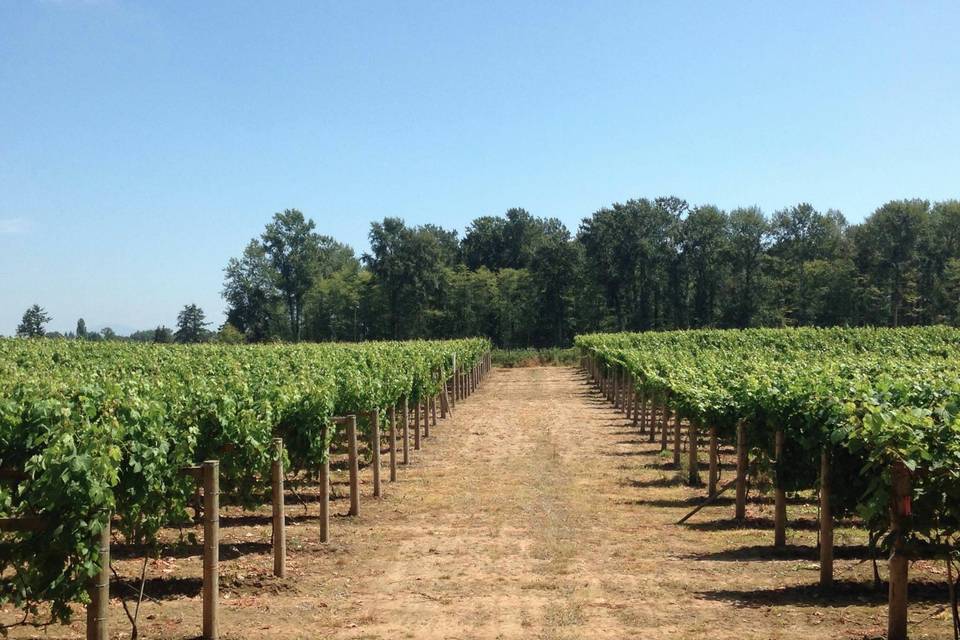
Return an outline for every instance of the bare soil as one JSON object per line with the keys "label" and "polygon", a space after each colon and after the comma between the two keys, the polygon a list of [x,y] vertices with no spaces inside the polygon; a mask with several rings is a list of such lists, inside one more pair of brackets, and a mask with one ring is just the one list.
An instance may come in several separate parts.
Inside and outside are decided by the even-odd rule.
{"label": "bare soil", "polygon": [[[221,636],[225,638],[460,639],[699,638],[761,639],[874,638],[885,630],[885,591],[874,591],[862,531],[842,526],[837,529],[837,587],[830,598],[817,590],[815,503],[800,496],[791,502],[787,550],[772,551],[772,502],[753,500],[744,526],[733,521],[733,504],[724,497],[680,527],[674,523],[702,499],[705,491],[683,486],[682,471],[670,468],[670,460],[596,394],[573,368],[495,369],[474,395],[458,406],[454,417],[439,423],[395,483],[385,483],[383,500],[370,498],[370,470],[365,470],[361,516],[332,518],[330,545],[318,543],[317,506],[306,491],[303,504],[288,494],[288,579],[273,578],[268,504],[253,514],[227,508],[221,520]],[[139,631],[144,638],[196,638],[201,626],[199,547],[180,544],[149,563]],[[942,566],[918,561],[912,568],[911,637],[952,638]],[[83,613],[71,627],[14,628],[13,637],[83,638]],[[130,596],[137,587],[141,560],[120,554],[114,565],[127,580],[113,585],[113,594]],[[113,637],[129,637],[129,626],[116,597],[110,608]],[[346,514],[349,500],[334,500],[333,511]],[[0,617],[6,625],[18,618],[9,608]],[[337,483],[335,493],[345,495],[347,486]],[[723,480],[733,476],[728,460]]]}

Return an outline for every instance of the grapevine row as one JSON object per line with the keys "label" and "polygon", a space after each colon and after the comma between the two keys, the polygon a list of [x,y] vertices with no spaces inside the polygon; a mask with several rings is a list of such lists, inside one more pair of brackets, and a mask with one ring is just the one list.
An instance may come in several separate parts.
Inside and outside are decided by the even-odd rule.
{"label": "grapevine row", "polygon": [[777,544],[784,544],[785,492],[817,488],[821,495],[821,585],[827,590],[832,582],[832,519],[838,515],[857,514],[870,534],[870,540],[891,554],[889,638],[906,637],[906,580],[908,559],[921,552],[956,559],[960,522],[960,330],[934,327],[914,329],[822,329],[670,332],[637,334],[596,334],[577,337],[585,367],[617,404],[630,411],[636,421],[649,422],[651,439],[659,426],[662,448],[666,450],[668,433],[674,441],[674,463],[679,466],[682,431],[688,436],[688,481],[700,484],[697,444],[702,435],[710,434],[710,496],[716,495],[716,452],[721,441],[738,448],[737,517],[744,518],[748,452],[754,460],[754,468],[774,476],[777,492]]}
{"label": "grapevine row", "polygon": [[73,602],[87,602],[89,582],[102,569],[97,541],[110,520],[116,535],[129,544],[152,544],[163,527],[185,522],[196,491],[196,480],[182,473],[206,460],[219,460],[219,490],[244,506],[254,506],[271,483],[277,449],[274,438],[283,438],[284,468],[314,472],[328,466],[331,443],[340,438],[347,423],[336,416],[360,415],[353,423],[365,442],[392,406],[427,406],[451,380],[465,379],[488,362],[489,341],[482,339],[368,343],[360,345],[179,346],[55,341],[0,340],[0,524],[9,523],[0,548],[0,604],[10,603],[36,616],[40,602],[50,603],[52,621],[69,621]]}

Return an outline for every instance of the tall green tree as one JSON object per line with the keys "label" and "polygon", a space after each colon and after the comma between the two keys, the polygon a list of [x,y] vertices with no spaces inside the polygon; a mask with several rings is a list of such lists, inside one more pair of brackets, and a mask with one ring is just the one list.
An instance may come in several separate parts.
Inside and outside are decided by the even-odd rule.
{"label": "tall green tree", "polygon": [[228,305],[228,322],[243,332],[249,341],[258,342],[268,340],[274,333],[279,320],[284,316],[279,308],[282,303],[276,284],[276,276],[272,265],[262,244],[256,240],[252,240],[245,248],[240,258],[231,258],[225,270],[225,276],[222,294]]}
{"label": "tall green tree", "polygon": [[25,311],[21,321],[17,328],[17,337],[33,338],[42,337],[45,335],[45,325],[52,320],[51,316],[38,304],[34,304]]}
{"label": "tall green tree", "polygon": [[304,299],[315,279],[315,265],[320,249],[321,238],[314,232],[315,222],[307,220],[298,209],[287,209],[275,214],[272,222],[267,225],[261,239],[265,255],[276,272],[275,283],[287,308],[290,336],[294,341],[299,341],[301,336]]}
{"label": "tall green tree", "polygon": [[373,223],[369,234],[371,251],[363,257],[376,282],[385,291],[391,336],[396,340],[425,335],[427,327],[425,312],[437,298],[444,276],[443,250],[434,233],[417,228],[408,228],[400,218],[386,218],[380,223]]}
{"label": "tall green tree", "polygon": [[78,339],[86,339],[88,334],[86,324],[83,318],[79,318],[77,322],[75,334]]}
{"label": "tall green tree", "polygon": [[727,325],[743,328],[755,326],[759,323],[759,313],[763,295],[762,266],[765,253],[769,240],[769,224],[759,208],[755,207],[733,209],[728,216],[727,250],[729,269],[729,285],[727,289],[725,304],[726,310],[725,314]]}
{"label": "tall green tree", "polygon": [[538,346],[562,345],[572,341],[572,325],[575,293],[582,267],[582,253],[577,245],[571,241],[568,232],[564,229],[564,235],[554,234],[540,242],[533,255],[529,271],[536,288],[537,314],[537,338],[534,342]]}
{"label": "tall green tree", "polygon": [[728,220],[726,214],[713,205],[694,208],[683,223],[683,254],[689,268],[692,288],[692,321],[696,327],[710,327],[716,324],[718,317],[718,298],[727,268],[726,256],[728,249]]}
{"label": "tall green tree", "polygon": [[174,335],[176,342],[181,343],[198,343],[207,341],[209,338],[209,332],[206,328],[210,323],[205,321],[205,315],[202,309],[195,304],[185,305],[178,315],[177,322],[177,330]]}
{"label": "tall green tree", "polygon": [[841,250],[846,222],[838,211],[830,211],[825,214],[817,211],[808,203],[801,203],[796,206],[778,211],[774,214],[771,224],[774,243],[770,250],[772,255],[780,260],[783,267],[781,274],[781,302],[786,320],[794,324],[808,324],[812,321],[811,304],[806,272],[807,263],[813,260],[829,260],[837,258]]}
{"label": "tall green tree", "polygon": [[918,251],[925,226],[929,223],[930,207],[926,200],[899,200],[886,203],[869,216],[861,226],[858,236],[861,267],[868,282],[884,292],[887,310],[887,323],[894,327],[899,326],[905,318],[909,322],[915,321],[921,297],[919,291],[920,259]]}

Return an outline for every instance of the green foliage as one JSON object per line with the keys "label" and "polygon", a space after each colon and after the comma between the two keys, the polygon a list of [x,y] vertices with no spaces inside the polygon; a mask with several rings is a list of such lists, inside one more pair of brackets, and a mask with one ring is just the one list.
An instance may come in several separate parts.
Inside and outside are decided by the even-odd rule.
{"label": "green foliage", "polygon": [[462,366],[473,366],[490,348],[483,338],[456,341],[278,346],[170,345],[111,342],[0,340],[0,467],[24,470],[28,478],[15,486],[0,484],[0,517],[40,516],[49,524],[42,531],[1,534],[5,552],[0,558],[0,600],[35,613],[38,601],[50,601],[55,621],[69,619],[69,602],[84,602],[88,578],[98,571],[96,548],[91,542],[109,513],[116,514],[114,531],[130,543],[153,543],[161,527],[184,522],[193,484],[178,469],[211,458],[220,459],[221,489],[241,504],[249,504],[268,486],[273,436],[283,437],[292,469],[313,469],[324,460],[336,429],[329,421],[332,416],[389,407],[406,395],[416,400],[437,393],[442,380],[450,375],[453,355]]}
{"label": "green foliage", "polygon": [[[206,328],[210,323],[205,321],[205,315],[202,309],[195,304],[185,305],[178,315],[177,322],[177,330],[174,334],[175,341],[179,343],[198,343],[206,341],[209,337],[209,332]],[[158,339],[166,336],[158,335]]]}
{"label": "green foliage", "polygon": [[34,304],[24,312],[21,322],[17,328],[17,337],[32,338],[42,337],[45,335],[44,326],[52,320],[43,308],[36,304]]}
{"label": "green foliage", "polygon": [[245,342],[245,338],[242,332],[228,322],[223,325],[218,332],[215,339],[216,342],[222,344],[242,344]]}
{"label": "green foliage", "polygon": [[578,363],[578,351],[573,348],[547,348],[545,349],[495,349],[491,351],[491,361],[493,366],[509,368],[535,366],[571,366]]}
{"label": "green foliage", "polygon": [[760,462],[771,459],[775,430],[785,431],[787,453],[775,471],[788,490],[814,487],[820,451],[825,448],[833,452],[833,503],[838,512],[857,512],[877,539],[890,530],[890,468],[901,462],[912,472],[912,511],[906,536],[909,543],[936,546],[958,538],[960,522],[956,501],[960,487],[960,330],[944,327],[904,329],[810,329],[601,334],[578,336],[576,342],[582,353],[594,357],[603,367],[624,367],[636,377],[640,393],[662,402],[702,427],[715,426],[721,436],[732,442],[737,423],[747,425],[749,443]]}
{"label": "green foliage", "polygon": [[[850,226],[838,210],[819,211],[807,202],[784,208],[768,218],[756,206],[727,212],[709,204],[695,206],[675,196],[617,202],[584,218],[574,238],[558,219],[536,217],[517,207],[501,215],[475,218],[460,241],[456,232],[433,225],[409,226],[396,217],[371,224],[371,252],[358,261],[350,249],[314,232],[314,224],[295,209],[276,215],[264,234],[227,265],[223,293],[229,307],[227,319],[252,342],[305,339],[314,341],[487,335],[500,347],[569,346],[573,334],[598,331],[799,326],[897,326],[960,323],[960,201],[930,203],[920,200],[886,202],[862,224]],[[298,274],[296,289],[285,273]]]}

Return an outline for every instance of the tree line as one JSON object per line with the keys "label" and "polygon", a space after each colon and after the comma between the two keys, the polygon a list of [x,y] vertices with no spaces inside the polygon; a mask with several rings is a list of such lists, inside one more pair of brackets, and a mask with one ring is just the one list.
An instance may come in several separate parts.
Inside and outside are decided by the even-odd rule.
{"label": "tree line", "polygon": [[960,201],[895,200],[882,205],[861,224],[849,224],[838,210],[819,211],[805,202],[767,215],[754,206],[726,211],[712,205],[693,206],[676,196],[614,203],[583,219],[575,234],[556,218],[539,218],[520,208],[475,219],[462,234],[431,224],[412,226],[393,216],[371,224],[369,251],[358,257],[350,247],[316,231],[316,224],[294,208],[279,212],[226,268],[223,294],[228,306],[226,326],[247,341],[400,339],[486,336],[502,347],[569,345],[575,333],[717,327],[960,324]]}
{"label": "tree line", "polygon": [[34,304],[25,311],[17,328],[16,335],[22,338],[53,338],[82,340],[95,342],[102,341],[123,341],[165,343],[198,343],[211,341],[236,344],[246,341],[243,335],[231,325],[225,323],[216,333],[206,328],[213,323],[206,321],[204,311],[195,304],[186,304],[178,314],[176,331],[162,325],[150,330],[135,331],[128,336],[120,336],[109,327],[105,327],[98,331],[89,331],[83,318],[78,319],[75,331],[63,333],[46,331],[46,325],[53,320],[48,312],[38,304]]}

